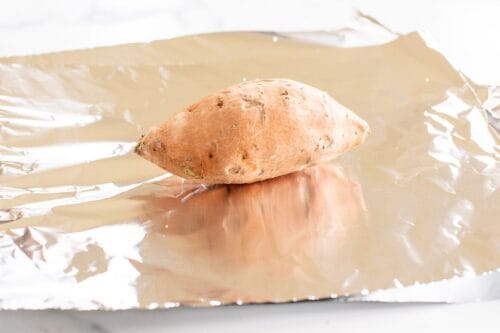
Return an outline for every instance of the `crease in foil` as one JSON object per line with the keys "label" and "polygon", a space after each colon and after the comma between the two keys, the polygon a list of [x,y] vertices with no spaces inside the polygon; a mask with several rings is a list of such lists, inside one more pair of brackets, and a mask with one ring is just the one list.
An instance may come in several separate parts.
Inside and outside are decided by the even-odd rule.
{"label": "crease in foil", "polygon": [[[247,32],[208,34],[155,42],[0,59],[0,309],[94,309],[165,308],[183,305],[211,306],[231,303],[280,302],[334,298],[341,300],[450,302],[497,298],[500,262],[499,127],[500,94],[497,87],[475,86],[417,33],[399,36],[362,15],[348,28],[330,32],[276,34]],[[268,77],[285,77],[305,82],[325,90],[369,122],[372,131],[364,145],[334,161],[264,182],[240,186],[201,186],[172,176],[132,153],[135,141],[147,128],[161,122],[186,105],[211,92],[240,81]]]}

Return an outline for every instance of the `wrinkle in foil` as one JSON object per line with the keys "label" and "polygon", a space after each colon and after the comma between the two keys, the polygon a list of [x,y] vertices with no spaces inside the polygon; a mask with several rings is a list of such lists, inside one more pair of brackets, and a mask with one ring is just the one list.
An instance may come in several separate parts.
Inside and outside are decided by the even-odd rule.
{"label": "wrinkle in foil", "polygon": [[[475,86],[416,34],[398,36],[363,18],[351,28],[331,33],[270,34],[252,33],[224,33],[185,37],[171,40],[0,60],[0,308],[124,309],[259,302],[284,302],[346,296],[363,300],[419,300],[421,284],[463,277],[471,278],[500,268],[500,192],[498,113],[500,103],[498,88]],[[141,133],[202,96],[239,81],[266,77],[288,77],[322,88],[368,121],[372,130],[365,144],[335,161],[278,178],[250,185],[202,186],[174,177],[133,154],[133,145]],[[410,290],[405,299],[397,290]],[[479,298],[471,294],[457,300]],[[447,301],[437,295],[431,301]]]}

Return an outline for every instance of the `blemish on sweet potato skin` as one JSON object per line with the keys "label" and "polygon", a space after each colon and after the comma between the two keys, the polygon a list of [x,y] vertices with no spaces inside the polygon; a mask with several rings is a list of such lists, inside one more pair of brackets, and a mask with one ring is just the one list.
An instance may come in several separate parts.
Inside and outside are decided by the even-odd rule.
{"label": "blemish on sweet potato skin", "polygon": [[217,97],[217,106],[218,108],[222,108],[224,106],[224,102],[221,96]]}
{"label": "blemish on sweet potato skin", "polygon": [[245,173],[243,168],[239,165],[234,165],[236,166],[233,166],[228,169],[228,173],[234,175],[244,174]]}
{"label": "blemish on sweet potato skin", "polygon": [[243,151],[241,155],[241,159],[244,160],[246,160],[248,157],[248,153],[245,151]]}

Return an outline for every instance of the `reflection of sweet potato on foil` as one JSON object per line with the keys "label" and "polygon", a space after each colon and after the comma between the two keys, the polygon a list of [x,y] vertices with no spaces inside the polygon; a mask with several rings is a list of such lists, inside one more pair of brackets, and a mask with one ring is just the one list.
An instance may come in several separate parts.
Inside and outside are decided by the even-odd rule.
{"label": "reflection of sweet potato on foil", "polygon": [[169,299],[185,299],[186,295],[209,299],[214,295],[250,302],[274,301],[305,298],[309,295],[325,297],[330,295],[331,277],[353,275],[363,253],[351,249],[362,248],[353,244],[364,241],[364,208],[360,186],[343,176],[338,169],[331,165],[325,164],[262,182],[245,185],[232,185],[208,187],[178,178],[171,178],[162,183],[162,190],[154,191],[154,197],[148,197],[145,205],[147,234],[139,246],[143,261],[134,265],[141,273],[140,285],[145,295],[168,295]]}
{"label": "reflection of sweet potato on foil", "polygon": [[163,228],[166,235],[182,235],[189,236],[191,242],[196,242],[207,250],[219,253],[226,251],[229,256],[253,257],[285,254],[304,250],[305,247],[318,246],[319,243],[331,241],[331,233],[338,234],[341,240],[341,234],[360,218],[363,208],[359,186],[343,176],[336,168],[330,165],[319,165],[302,171],[267,181],[246,185],[230,185],[210,187],[193,187],[193,184],[185,183],[180,189],[179,184],[180,180],[171,180],[165,184],[165,190],[151,201],[157,213],[151,218]]}

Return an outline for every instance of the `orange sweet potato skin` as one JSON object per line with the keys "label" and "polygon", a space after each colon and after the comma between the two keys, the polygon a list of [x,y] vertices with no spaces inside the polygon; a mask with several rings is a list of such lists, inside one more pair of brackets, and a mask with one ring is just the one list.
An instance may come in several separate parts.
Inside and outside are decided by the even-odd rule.
{"label": "orange sweet potato skin", "polygon": [[351,111],[338,103],[326,93],[311,86],[287,79],[267,79],[240,83],[208,96],[178,113],[158,127],[150,129],[146,135],[141,138],[135,150],[141,156],[174,174],[208,184],[217,184],[250,183],[275,177],[300,170],[312,164],[332,159],[363,142],[368,132],[368,124]]}

